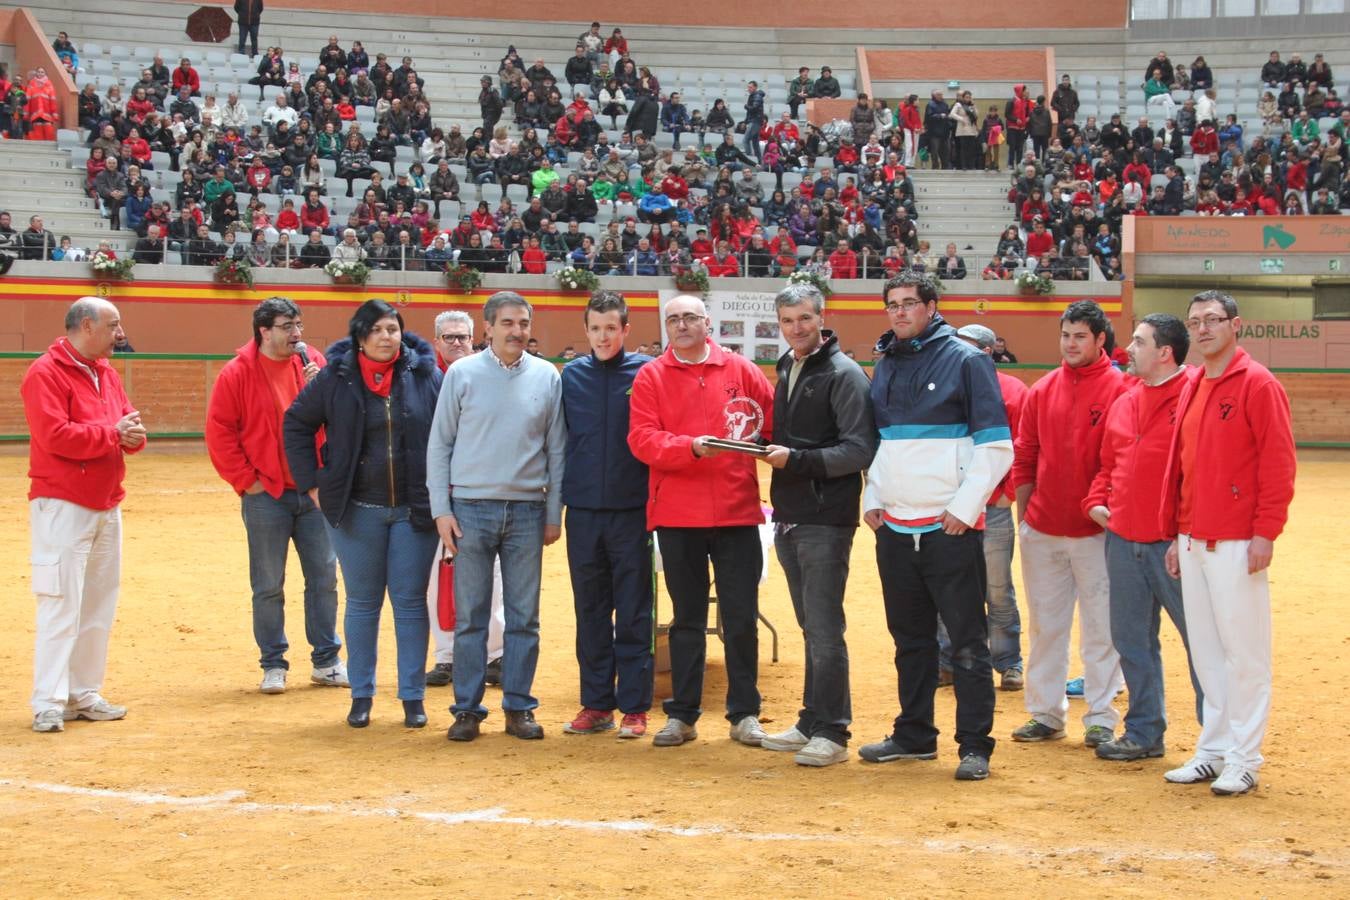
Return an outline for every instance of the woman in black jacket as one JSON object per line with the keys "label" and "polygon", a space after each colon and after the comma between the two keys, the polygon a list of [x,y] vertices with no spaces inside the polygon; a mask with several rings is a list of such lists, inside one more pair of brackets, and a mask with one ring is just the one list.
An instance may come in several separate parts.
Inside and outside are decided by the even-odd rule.
{"label": "woman in black jacket", "polygon": [[[350,336],[327,349],[328,364],[301,393],[285,415],[284,434],[287,457],[298,491],[307,492],[323,511],[341,567],[347,593],[345,622],[352,701],[347,724],[358,729],[368,724],[375,688],[376,652],[381,608],[387,590],[393,610],[397,648],[398,688],[407,727],[420,728],[428,722],[423,706],[429,626],[425,596],[437,541],[426,485],[426,446],[441,382],[434,349],[404,328],[400,313],[386,302],[373,298],[358,308],[350,323]],[[317,466],[313,441],[320,427],[327,433]]]}

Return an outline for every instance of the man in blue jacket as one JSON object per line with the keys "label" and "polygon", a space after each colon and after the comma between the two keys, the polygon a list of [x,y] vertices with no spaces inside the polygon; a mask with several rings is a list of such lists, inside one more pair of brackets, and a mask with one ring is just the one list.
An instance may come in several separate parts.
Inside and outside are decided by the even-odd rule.
{"label": "man in blue jacket", "polygon": [[626,301],[617,291],[596,290],[583,315],[592,354],[572,360],[562,371],[562,403],[567,426],[566,462],[562,484],[562,500],[566,507],[566,540],[577,622],[576,639],[582,709],[563,731],[573,734],[591,734],[614,729],[613,709],[622,711],[619,738],[638,738],[645,734],[653,690],[652,677],[653,576],[651,542],[644,518],[648,489],[648,468],[634,457],[628,445],[629,400],[635,375],[651,357],[625,351],[624,342],[630,331]]}
{"label": "man in blue jacket", "polygon": [[869,470],[863,500],[864,520],[876,533],[876,553],[888,626],[896,642],[901,708],[891,736],[860,749],[862,759],[873,762],[936,758],[938,731],[934,725],[934,697],[938,680],[937,622],[940,614],[951,638],[957,708],[955,734],[961,759],[955,778],[980,781],[988,776],[995,702],[985,606],[986,582],[982,531],[986,504],[1013,462],[1012,439],[992,359],[961,340],[938,312],[938,288],[934,277],[907,272],[886,281],[882,296],[891,329],[876,343],[878,358],[870,391],[881,444]]}

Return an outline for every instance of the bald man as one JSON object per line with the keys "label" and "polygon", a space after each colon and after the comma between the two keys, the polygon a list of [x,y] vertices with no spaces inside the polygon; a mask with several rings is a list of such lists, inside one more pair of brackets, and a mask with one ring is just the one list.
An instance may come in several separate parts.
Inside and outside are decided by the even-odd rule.
{"label": "bald man", "polygon": [[125,455],[144,448],[147,434],[139,413],[129,403],[119,377],[108,361],[123,333],[117,307],[97,297],[82,297],[72,305],[65,316],[65,332],[27,370],[20,389],[30,434],[30,507],[32,586],[36,599],[36,635],[34,659],[33,730],[42,733],[60,733],[69,720],[109,721],[124,718],[127,708],[109,703],[101,693],[120,580],[121,526],[120,503],[124,496]]}

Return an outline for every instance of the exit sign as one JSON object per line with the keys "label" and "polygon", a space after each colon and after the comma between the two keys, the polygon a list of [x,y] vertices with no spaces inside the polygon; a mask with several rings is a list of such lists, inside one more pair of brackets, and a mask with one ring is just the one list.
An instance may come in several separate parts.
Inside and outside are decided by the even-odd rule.
{"label": "exit sign", "polygon": [[1329,271],[1338,272],[1342,270],[1342,261],[1338,258],[1329,259]]}

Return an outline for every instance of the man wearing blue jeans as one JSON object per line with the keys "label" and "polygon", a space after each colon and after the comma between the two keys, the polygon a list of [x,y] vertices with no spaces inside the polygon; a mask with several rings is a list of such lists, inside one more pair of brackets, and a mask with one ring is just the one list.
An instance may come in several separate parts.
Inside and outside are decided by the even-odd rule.
{"label": "man wearing blue jeans", "polygon": [[522,739],[542,739],[543,731],[533,715],[538,702],[531,692],[539,651],[539,601],[543,547],[561,537],[561,489],[566,439],[559,374],[550,362],[526,353],[533,308],[518,294],[504,290],[493,294],[483,306],[489,345],[486,351],[467,358],[447,369],[428,445],[427,467],[431,509],[441,540],[456,559],[454,587],[456,611],[453,724],[446,737],[454,741],[473,741],[488,710],[482,705],[494,561],[501,561],[505,622],[502,684],[507,733]]}
{"label": "man wearing blue jeans", "polygon": [[757,161],[762,160],[762,152],[760,142],[760,133],[765,121],[765,111],[764,107],[765,95],[763,91],[759,89],[757,82],[749,81],[747,88],[747,98],[745,106],[745,131],[744,144],[747,155],[751,156]]}
{"label": "man wearing blue jeans", "polygon": [[[1098,758],[1127,761],[1163,756],[1166,719],[1161,651],[1159,636],[1161,612],[1165,610],[1177,629],[1190,657],[1180,581],[1168,573],[1164,559],[1175,535],[1164,530],[1159,518],[1168,484],[1164,474],[1175,425],[1177,406],[1185,377],[1189,340],[1185,325],[1171,314],[1150,314],[1139,323],[1127,349],[1131,362],[1130,371],[1141,380],[1115,402],[1107,416],[1100,454],[1100,467],[1084,500],[1083,511],[1106,530],[1106,565],[1110,580],[1109,608],[1111,636],[1129,692],[1124,735],[1095,747]],[[1201,719],[1203,694],[1193,666],[1189,671],[1195,694],[1197,720]]]}
{"label": "man wearing blue jeans", "polygon": [[[1000,690],[1020,691],[1024,686],[1023,663],[1020,651],[1020,620],[1011,568],[1015,539],[1012,511],[1013,492],[1006,475],[985,508],[984,556],[987,582],[987,602],[989,641],[994,670],[1000,673]],[[997,375],[1011,434],[1015,442],[1027,387],[1020,379],[1000,371]],[[976,323],[959,328],[956,335],[991,357],[997,337],[991,329]],[[940,656],[939,685],[951,684],[953,676],[950,639],[944,624],[939,619],[938,634]]]}
{"label": "man wearing blue jeans", "polygon": [[796,284],[782,289],[775,300],[780,332],[792,349],[779,360],[774,405],[775,441],[764,460],[773,468],[771,491],[777,555],[785,573],[795,614],[805,638],[805,678],[802,706],[793,728],[761,739],[763,749],[794,752],[797,764],[822,767],[845,761],[852,720],[844,607],[849,555],[858,523],[863,469],[870,464],[878,444],[867,378],[860,367],[840,350],[835,333],[823,329],[823,295],[812,285]]}
{"label": "man wearing blue jeans", "polygon": [[240,496],[249,553],[254,634],[264,675],[259,690],[269,695],[285,692],[288,668],[283,587],[289,543],[294,543],[305,579],[304,608],[306,638],[311,646],[313,684],[348,687],[347,669],[338,657],[341,643],[336,633],[337,600],[335,555],[320,511],[309,497],[297,492],[281,441],[282,417],[302,388],[317,375],[325,361],[321,353],[304,346],[300,309],[288,298],[274,297],[262,301],[253,311],[253,340],[238,348],[236,357],[221,370],[210,397],[205,434],[207,451],[218,473]]}

